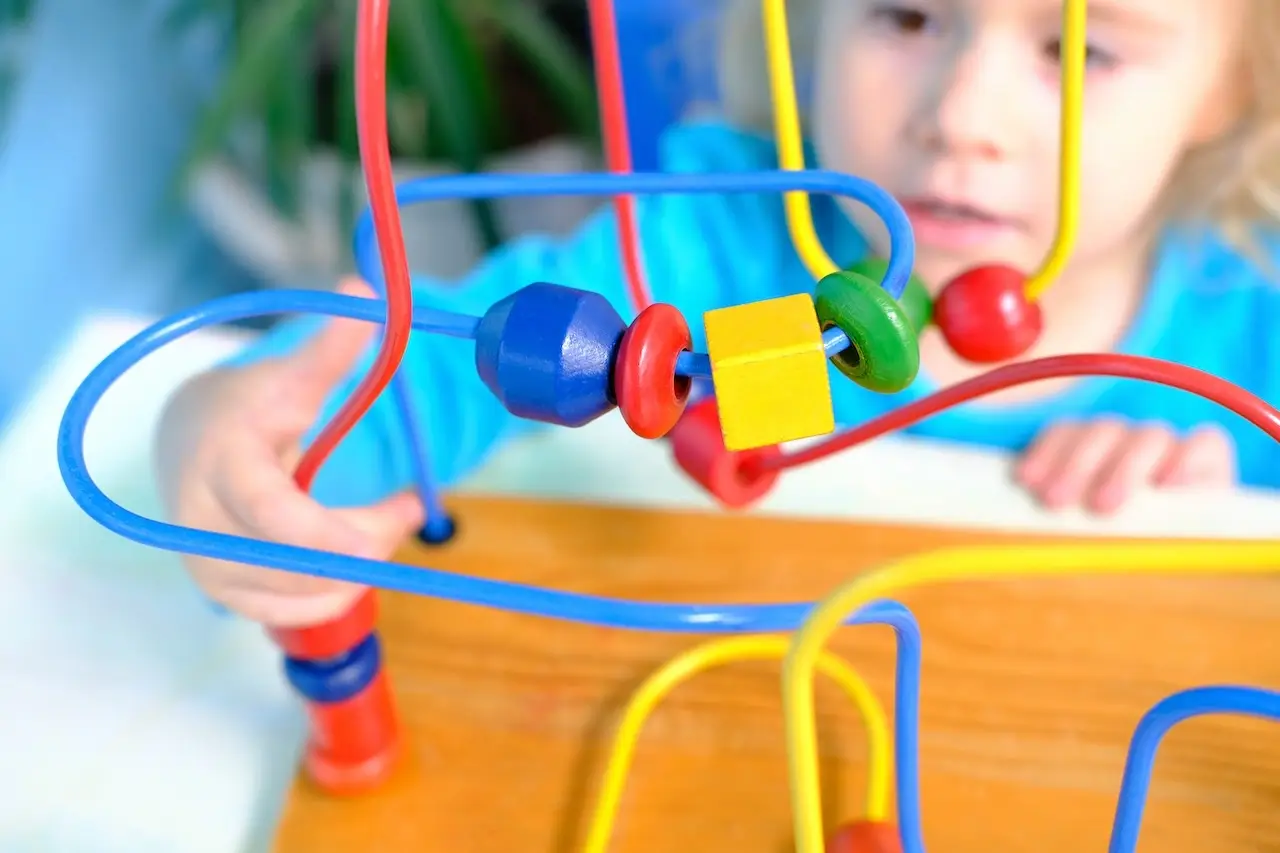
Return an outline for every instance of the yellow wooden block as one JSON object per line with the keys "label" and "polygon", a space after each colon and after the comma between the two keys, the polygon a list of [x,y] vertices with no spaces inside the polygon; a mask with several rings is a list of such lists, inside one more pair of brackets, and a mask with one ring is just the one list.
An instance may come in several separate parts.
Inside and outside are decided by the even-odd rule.
{"label": "yellow wooden block", "polygon": [[730,450],[745,450],[830,433],[835,427],[826,354],[812,299],[808,295],[801,294],[713,310],[703,315],[716,398],[726,447]]}

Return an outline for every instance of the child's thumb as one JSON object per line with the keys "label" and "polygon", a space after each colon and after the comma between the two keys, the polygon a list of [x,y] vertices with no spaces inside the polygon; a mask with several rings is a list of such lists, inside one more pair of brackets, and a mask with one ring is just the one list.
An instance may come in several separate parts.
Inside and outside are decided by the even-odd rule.
{"label": "child's thumb", "polygon": [[359,556],[380,560],[389,558],[408,538],[419,531],[425,523],[425,512],[421,501],[416,494],[404,491],[371,506],[343,509],[338,511],[345,521],[360,533],[364,541]]}
{"label": "child's thumb", "polygon": [[[380,327],[377,323],[345,318],[332,318],[289,359],[290,379],[296,393],[300,393],[317,409],[323,405],[332,389],[348,377],[359,359],[368,349]],[[374,297],[373,291],[364,283],[355,278],[343,282],[338,289],[339,294],[364,298]]]}

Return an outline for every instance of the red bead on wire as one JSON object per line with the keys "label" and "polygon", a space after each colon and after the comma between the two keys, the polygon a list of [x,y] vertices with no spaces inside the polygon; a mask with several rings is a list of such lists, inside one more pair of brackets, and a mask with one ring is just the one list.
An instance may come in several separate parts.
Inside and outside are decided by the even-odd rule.
{"label": "red bead on wire", "polygon": [[977,363],[992,363],[1011,360],[1025,353],[1037,340],[1043,328],[1043,317],[1038,303],[1028,300],[1026,293],[1026,276],[1017,269],[994,265],[975,268],[959,275],[943,288],[933,305],[933,320],[954,352],[966,360]]}
{"label": "red bead on wire", "polygon": [[674,428],[687,406],[690,390],[690,379],[676,374],[677,358],[692,347],[691,333],[687,322],[678,309],[666,303],[654,303],[642,310],[623,336],[617,355],[614,378],[616,399],[623,419],[637,436],[649,439],[661,438]]}
{"label": "red bead on wire", "polygon": [[888,822],[860,820],[842,825],[829,837],[825,846],[825,853],[901,853],[903,848],[899,833],[896,827]]}
{"label": "red bead on wire", "polygon": [[751,471],[751,467],[762,461],[780,456],[782,452],[780,446],[774,445],[743,451],[729,451],[725,445],[715,397],[707,397],[689,407],[669,435],[676,463],[725,508],[738,509],[751,505],[765,496],[777,481],[780,472],[775,469],[760,473]]}

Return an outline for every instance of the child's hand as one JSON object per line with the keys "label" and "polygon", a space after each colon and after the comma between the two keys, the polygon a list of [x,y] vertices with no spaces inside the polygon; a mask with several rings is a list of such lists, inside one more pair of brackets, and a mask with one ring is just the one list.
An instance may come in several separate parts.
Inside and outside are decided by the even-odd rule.
{"label": "child's hand", "polygon": [[1104,515],[1115,511],[1137,490],[1150,486],[1229,486],[1235,482],[1235,452],[1229,435],[1215,427],[1203,427],[1180,439],[1171,429],[1159,425],[1131,426],[1115,421],[1104,420],[1086,424],[1062,424],[1049,428],[1038,437],[1019,462],[1015,478],[1046,506],[1056,509],[1077,505]]}
{"label": "child's hand", "polygon": [[[299,441],[316,420],[330,391],[348,375],[378,327],[374,324],[342,319],[333,321],[289,359],[259,362],[246,368],[214,372],[193,380],[170,402],[160,429],[157,453],[162,492],[174,521],[180,525],[376,559],[385,559],[424,521],[421,503],[411,495],[398,495],[372,507],[335,510],[326,508],[296,488],[291,472],[300,456]],[[211,598],[248,618],[272,627],[294,627],[316,624],[338,616],[351,606],[363,589],[344,582],[189,556],[185,563],[197,583]],[[349,295],[371,295],[362,285],[343,287]]]}

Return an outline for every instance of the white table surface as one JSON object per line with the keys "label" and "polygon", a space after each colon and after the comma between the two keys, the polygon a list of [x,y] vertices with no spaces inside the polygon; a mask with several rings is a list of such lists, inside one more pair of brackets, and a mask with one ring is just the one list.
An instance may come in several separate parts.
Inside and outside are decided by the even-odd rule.
{"label": "white table surface", "polygon": [[[0,851],[92,853],[237,853],[266,849],[303,738],[301,712],[282,681],[275,652],[256,627],[213,612],[186,581],[174,556],[122,541],[85,517],[66,493],[56,468],[56,428],[70,394],[98,360],[146,324],[135,318],[99,318],[85,325],[43,378],[0,442],[0,566],[0,694],[5,712],[0,738]],[[1109,535],[1272,537],[1280,503],[1275,497],[1232,492],[1146,494],[1105,524],[1080,513],[1044,514],[1008,483],[1008,462],[998,456],[888,438],[787,475],[758,512],[927,521],[940,524]],[[579,431],[552,431],[502,451],[467,488],[660,506],[709,507],[710,503],[675,469],[660,445],[636,441],[614,415]],[[241,346],[244,336],[210,332],[184,339],[145,361],[107,394],[90,424],[87,452],[91,473],[109,495],[132,510],[156,516],[159,507],[151,486],[149,443],[162,400],[178,382]],[[615,472],[608,478],[586,476],[599,463]]]}

